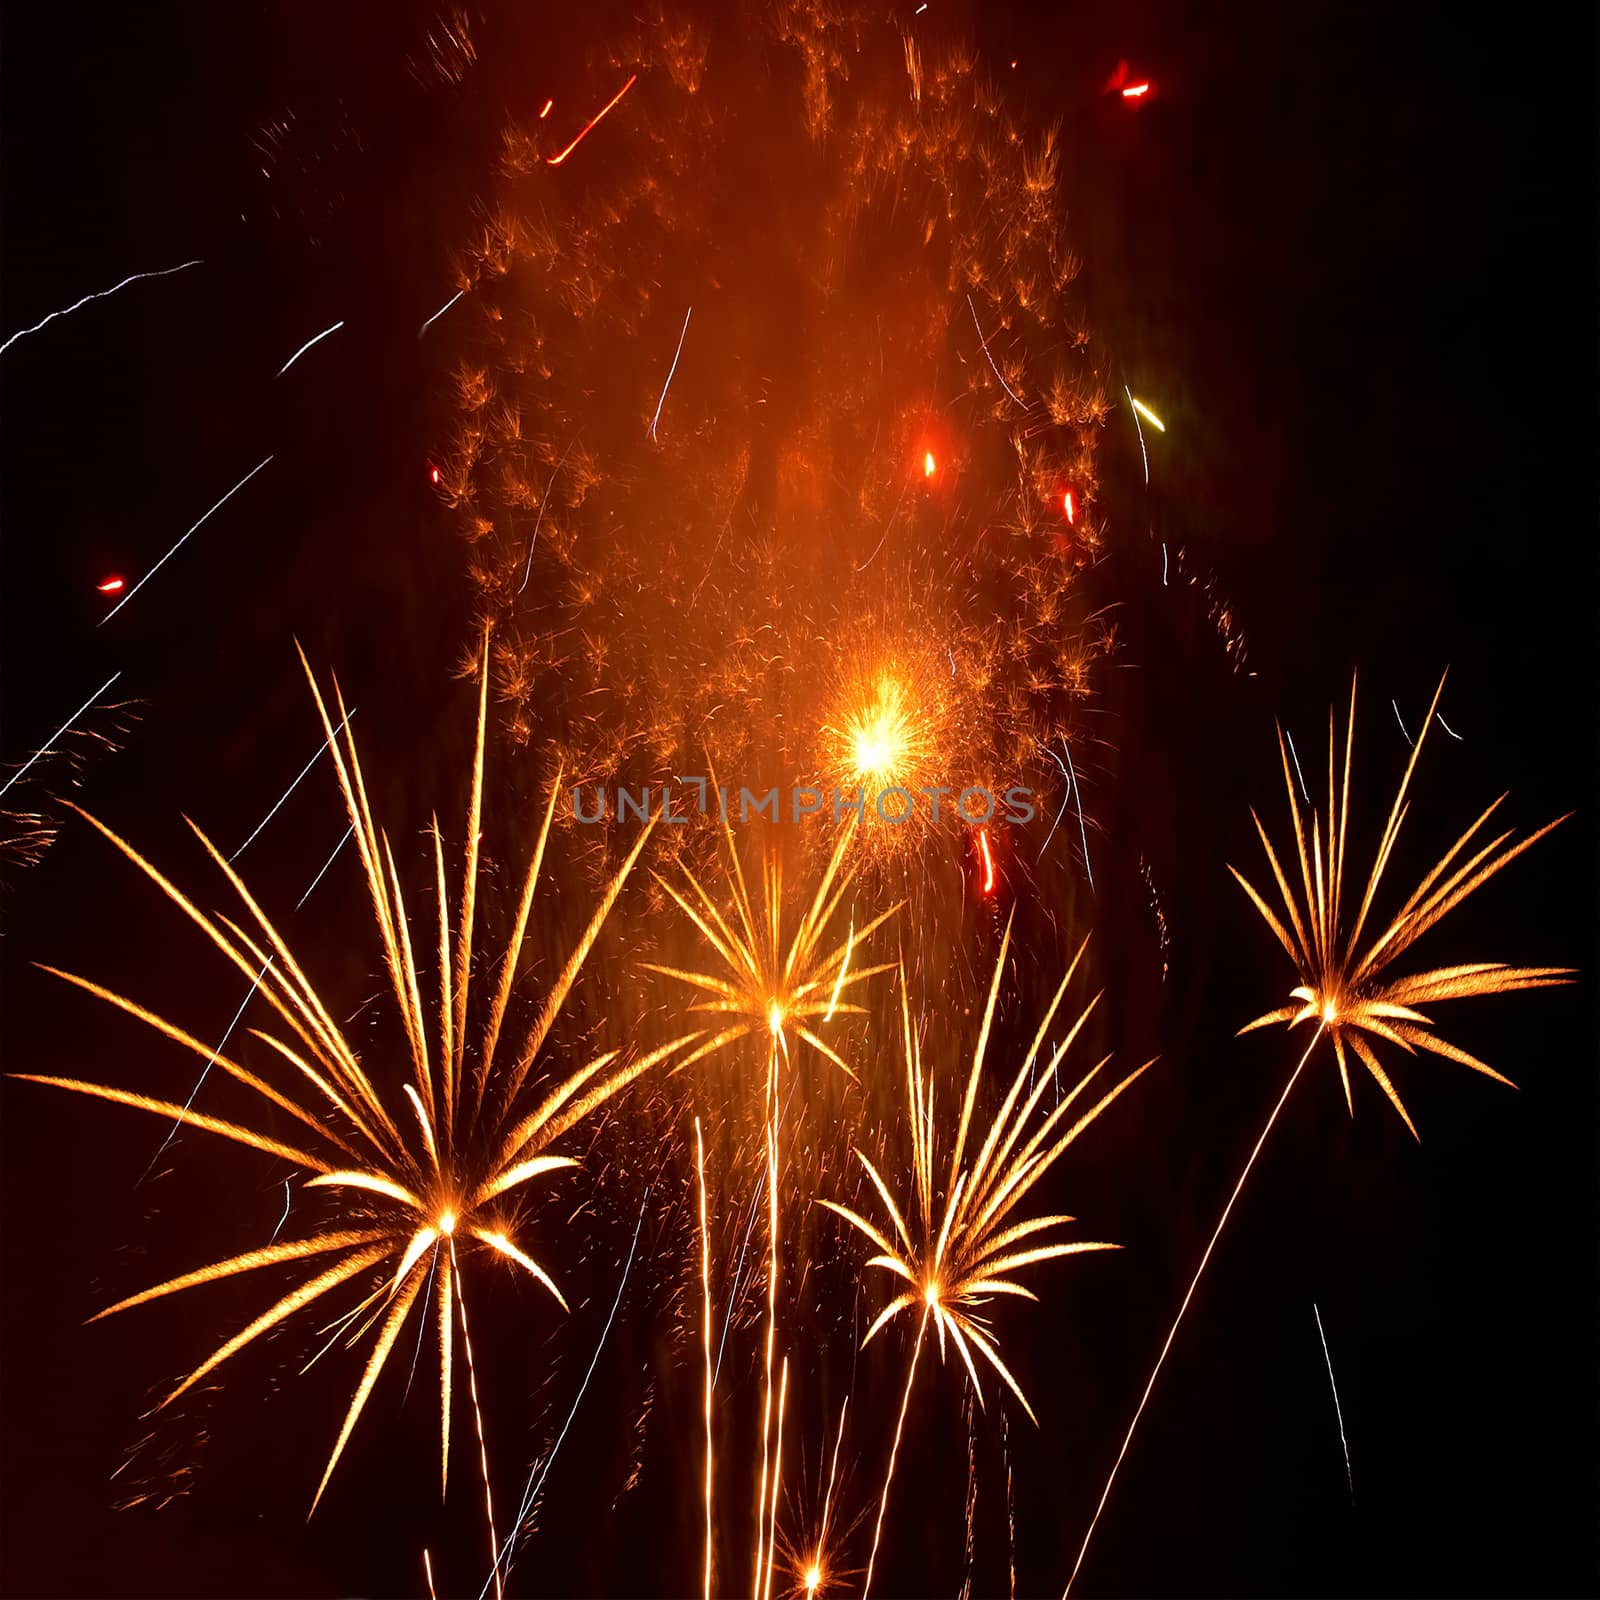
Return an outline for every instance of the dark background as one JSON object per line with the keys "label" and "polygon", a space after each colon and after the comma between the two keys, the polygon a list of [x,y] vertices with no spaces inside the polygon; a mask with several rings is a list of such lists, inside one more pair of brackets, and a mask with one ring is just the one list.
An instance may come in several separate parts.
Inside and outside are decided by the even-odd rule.
{"label": "dark background", "polygon": [[[1257,864],[1247,805],[1283,828],[1271,724],[1284,720],[1310,770],[1325,709],[1361,668],[1356,797],[1369,825],[1406,759],[1391,696],[1413,734],[1442,668],[1454,741],[1433,729],[1409,826],[1410,872],[1504,788],[1515,824],[1579,814],[1434,936],[1432,955],[1579,965],[1575,988],[1467,1006],[1448,1032],[1519,1081],[1515,1094],[1442,1063],[1409,1063],[1396,1078],[1424,1138],[1419,1148],[1367,1083],[1351,1122],[1331,1068],[1307,1079],[1273,1136],[1144,1420],[1080,1583],[1084,1593],[1592,1593],[1596,1578],[1593,37],[1530,7],[1484,19],[1453,7],[987,7],[972,25],[986,58],[1041,120],[1060,120],[1088,315],[1124,381],[1163,415],[1147,491],[1126,409],[1109,420],[1102,457],[1113,552],[1096,579],[1120,608],[1124,648],[1103,695],[1115,753],[1093,796],[1099,949],[1118,1053],[1162,1052],[1158,1081],[1083,1157],[1084,1214],[1128,1251],[1069,1271],[1007,1341],[1047,1426],[1010,1425],[1019,1593],[1057,1593],[1165,1325],[1286,1066],[1281,1036],[1229,1042],[1237,1022],[1278,1002],[1284,972],[1221,863]],[[179,808],[236,844],[316,747],[289,639],[342,670],[370,752],[407,755],[385,798],[422,805],[460,754],[460,689],[450,679],[467,614],[457,549],[427,479],[428,454],[447,434],[448,316],[419,344],[415,329],[454,289],[449,268],[506,113],[589,94],[576,72],[608,14],[491,16],[476,28],[481,60],[459,93],[411,77],[431,10],[365,5],[7,9],[0,37],[4,332],[132,272],[206,258],[25,338],[3,356],[4,753],[18,760],[115,668],[145,704],[125,751],[92,770],[89,801],[161,860],[185,859]],[[306,1472],[325,1447],[340,1375],[241,1370],[181,1437],[159,1436],[114,1483],[154,1384],[182,1361],[165,1343],[213,1313],[180,1303],[83,1329],[112,1293],[272,1227],[281,1191],[183,1145],[142,1179],[158,1138],[130,1139],[122,1113],[4,1087],[3,1569],[9,1594],[420,1593],[419,1545],[474,1573],[482,1527],[462,1490],[443,1528],[392,1411],[347,1461],[341,1494],[305,1529]],[[138,1037],[28,968],[49,959],[165,1002],[207,1038],[227,1025],[238,996],[105,848],[70,826],[39,868],[13,877],[3,905],[6,1069],[120,1074]],[[672,1489],[680,1396],[661,1402],[635,1492],[599,1420],[569,1441],[517,1591],[675,1592],[697,1568],[694,1515]],[[610,1203],[574,1327],[513,1350],[562,1381],[513,1380],[503,1494],[564,1417],[626,1255],[637,1200]],[[954,1403],[913,1419],[879,1593],[956,1587],[940,1524],[965,1477],[965,1441]],[[246,859],[255,872],[307,883],[340,834],[330,795],[309,781]],[[269,451],[277,459],[105,630],[97,578],[144,572],[185,526]],[[651,1369],[653,1305],[631,1297],[608,1348],[619,1369]],[[166,1482],[194,1461],[193,1489],[166,1509],[112,1510],[131,1476]],[[334,875],[294,927],[305,938],[360,902]],[[1137,113],[1099,91],[1120,56],[1158,91]],[[1004,1591],[1006,1537],[985,1519],[975,1591]],[[1211,579],[1249,645],[1234,671],[1206,614]],[[1356,1492],[1347,1489],[1313,1301],[1337,1372]],[[1159,889],[1173,936],[1164,980],[1140,862]],[[269,158],[251,136],[289,106],[297,131]],[[348,325],[276,382],[291,351],[340,316]],[[605,1415],[636,1403],[639,1376],[615,1382]],[[214,1315],[243,1319],[255,1301],[219,1290]]]}

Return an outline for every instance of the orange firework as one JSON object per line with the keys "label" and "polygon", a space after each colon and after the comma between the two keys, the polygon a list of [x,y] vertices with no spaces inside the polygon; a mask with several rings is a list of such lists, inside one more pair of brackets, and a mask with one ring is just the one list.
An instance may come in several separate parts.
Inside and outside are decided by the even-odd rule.
{"label": "orange firework", "polygon": [[1038,1299],[1013,1273],[1044,1260],[1118,1247],[1106,1243],[1073,1241],[1036,1242],[1037,1236],[1074,1221],[1069,1215],[1049,1214],[1012,1221],[1016,1209],[1073,1142],[1150,1064],[1137,1068],[1060,1132],[1064,1119],[1107,1062],[1098,1062],[1030,1133],[1029,1123],[1099,997],[1089,1003],[1038,1073],[1047,1034],[1082,956],[1080,945],[974,1157],[967,1148],[1011,931],[1007,922],[967,1080],[947,1174],[941,1187],[935,1176],[934,1080],[923,1071],[920,1036],[913,1029],[903,972],[901,1001],[908,1109],[912,1137],[910,1197],[899,1204],[873,1162],[858,1148],[855,1153],[888,1213],[888,1230],[834,1201],[823,1201],[880,1249],[866,1264],[887,1271],[905,1284],[869,1327],[863,1345],[902,1313],[920,1308],[920,1317],[879,1507],[865,1585],[869,1590],[898,1449],[922,1343],[931,1318],[943,1353],[948,1333],[982,1402],[982,1385],[974,1351],[994,1370],[1034,1421],[1033,1410],[1003,1358],[985,1308],[997,1296]]}
{"label": "orange firework", "polygon": [[[98,1313],[108,1316],[189,1288],[267,1267],[304,1263],[309,1275],[198,1364],[159,1404],[169,1404],[262,1335],[347,1283],[367,1284],[367,1292],[338,1322],[379,1328],[312,1501],[314,1510],[414,1306],[432,1292],[439,1350],[441,1490],[448,1481],[456,1314],[470,1363],[465,1288],[458,1258],[468,1240],[531,1276],[565,1308],[553,1277],[513,1237],[507,1199],[533,1180],[579,1163],[554,1149],[560,1138],[643,1073],[690,1041],[683,1038],[625,1063],[614,1049],[525,1094],[536,1061],[647,835],[614,875],[585,931],[507,1061],[499,1054],[558,790],[553,787],[476,1051],[468,1052],[488,676],[482,673],[461,889],[452,927],[442,835],[434,824],[438,989],[431,1006],[424,998],[421,967],[388,836],[375,825],[348,716],[334,686],[344,744],[306,667],[365,872],[389,984],[406,1040],[402,1058],[411,1082],[375,1074],[362,1062],[277,928],[209,839],[194,831],[241,900],[254,934],[224,915],[208,916],[130,845],[92,817],[87,819],[197,925],[235,968],[255,982],[287,1032],[251,1031],[275,1056],[277,1072],[259,1075],[134,1001],[83,978],[48,970],[128,1013],[218,1068],[302,1128],[296,1141],[120,1087],[57,1077],[21,1076],[168,1118],[314,1172],[307,1186],[336,1196],[336,1216],[304,1238],[266,1245],[170,1278]],[[482,1424],[473,1372],[471,1385],[482,1456]]]}
{"label": "orange firework", "polygon": [[1291,991],[1292,1002],[1247,1023],[1240,1033],[1271,1025],[1315,1021],[1316,1027],[1247,1158],[1161,1348],[1084,1538],[1065,1592],[1070,1592],[1156,1379],[1244,1184],[1280,1113],[1324,1033],[1331,1038],[1349,1112],[1354,1111],[1346,1048],[1358,1057],[1415,1138],[1416,1127],[1371,1044],[1376,1039],[1413,1057],[1420,1050],[1457,1063],[1505,1084],[1511,1081],[1479,1059],[1434,1034],[1431,1019],[1416,1007],[1569,982],[1573,969],[1475,962],[1428,970],[1409,976],[1387,976],[1388,970],[1412,945],[1505,866],[1566,819],[1560,817],[1516,844],[1508,829],[1486,843],[1473,844],[1505,795],[1492,802],[1423,877],[1381,932],[1368,934],[1369,919],[1407,811],[1407,791],[1444,688],[1442,677],[1402,777],[1354,918],[1345,922],[1343,896],[1354,729],[1355,685],[1352,681],[1342,773],[1336,768],[1336,732],[1332,709],[1329,717],[1327,815],[1311,814],[1309,831],[1296,795],[1283,735],[1279,730],[1280,759],[1293,823],[1303,902],[1297,900],[1265,830],[1252,810],[1288,925],[1237,869],[1230,869],[1295,966],[1301,981]]}

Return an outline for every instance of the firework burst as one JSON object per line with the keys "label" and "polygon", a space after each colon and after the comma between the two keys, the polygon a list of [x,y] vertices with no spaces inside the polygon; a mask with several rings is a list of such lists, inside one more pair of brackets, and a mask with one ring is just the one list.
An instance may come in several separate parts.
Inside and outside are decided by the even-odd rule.
{"label": "firework burst", "polygon": [[1088,942],[1075,955],[977,1151],[968,1161],[974,1117],[1011,931],[1008,923],[998,954],[964,1094],[947,1172],[941,1185],[936,1174],[933,1078],[923,1070],[920,1037],[912,1026],[903,973],[901,985],[903,1047],[912,1148],[908,1199],[901,1204],[866,1153],[854,1152],[888,1213],[892,1233],[833,1200],[822,1203],[854,1226],[881,1251],[866,1264],[887,1271],[906,1285],[875,1318],[862,1343],[868,1343],[903,1312],[921,1311],[866,1575],[870,1585],[898,1445],[924,1336],[931,1318],[944,1356],[946,1334],[960,1355],[981,1404],[983,1391],[975,1350],[1036,1422],[1033,1410],[1004,1360],[985,1310],[995,1297],[1039,1298],[1013,1275],[1044,1260],[1119,1247],[1096,1241],[1038,1241],[1038,1237],[1075,1220],[1064,1214],[1045,1214],[1012,1221],[1016,1209],[1083,1131],[1150,1066],[1149,1062],[1129,1074],[1061,1131],[1063,1123],[1110,1058],[1098,1062],[1030,1133],[1029,1124],[1099,997],[1092,999],[1041,1068],[1045,1040]]}
{"label": "firework burst", "polygon": [[1331,1037],[1349,1111],[1354,1113],[1346,1047],[1364,1064],[1415,1138],[1417,1130],[1371,1045],[1369,1036],[1414,1055],[1422,1049],[1508,1084],[1510,1080],[1464,1050],[1439,1038],[1417,1005],[1556,985],[1570,981],[1572,968],[1518,968],[1502,963],[1466,963],[1405,976],[1385,976],[1395,961],[1477,889],[1566,818],[1559,818],[1515,844],[1510,831],[1472,847],[1504,795],[1490,804],[1424,876],[1383,931],[1363,943],[1364,932],[1408,808],[1407,792],[1445,683],[1442,677],[1401,780],[1355,917],[1346,928],[1342,909],[1353,749],[1355,685],[1352,681],[1342,775],[1336,769],[1335,721],[1330,708],[1327,818],[1312,814],[1309,841],[1281,728],[1279,732],[1280,758],[1293,822],[1304,903],[1298,904],[1265,830],[1252,810],[1289,926],[1236,869],[1229,868],[1293,962],[1302,981],[1291,992],[1293,1002],[1246,1023],[1241,1033],[1280,1023],[1316,1022],[1315,1030],[1269,1114],[1243,1167],[1170,1327],[1112,1467],[1063,1593],[1068,1595],[1083,1565],[1090,1542],[1168,1353],[1245,1183],[1286,1102],[1325,1033]]}
{"label": "firework burst", "polygon": [[1356,689],[1352,682],[1342,773],[1336,772],[1336,726],[1330,709],[1328,751],[1328,806],[1326,820],[1313,811],[1308,829],[1295,790],[1281,728],[1279,750],[1292,819],[1303,901],[1298,902],[1263,825],[1251,811],[1282,903],[1282,918],[1237,869],[1229,868],[1294,964],[1302,982],[1290,991],[1294,1003],[1272,1010],[1246,1024],[1241,1033],[1281,1023],[1291,1028],[1313,1019],[1331,1040],[1350,1113],[1353,1105],[1347,1048],[1366,1068],[1414,1136],[1417,1129],[1371,1045],[1379,1040],[1413,1056],[1420,1050],[1457,1063],[1508,1085],[1510,1080],[1474,1056],[1435,1035],[1430,1018],[1415,1008],[1452,1000],[1558,985],[1571,980],[1572,969],[1473,962],[1396,977],[1388,970],[1412,945],[1498,872],[1566,819],[1558,818],[1517,843],[1508,829],[1484,843],[1478,837],[1506,795],[1491,803],[1422,878],[1390,922],[1366,936],[1370,915],[1407,811],[1407,791],[1445,684],[1442,677],[1397,791],[1356,915],[1346,927],[1343,900]]}
{"label": "firework burst", "polygon": [[[169,1404],[262,1335],[348,1283],[368,1291],[337,1321],[335,1339],[354,1329],[352,1343],[376,1325],[367,1361],[312,1500],[314,1510],[414,1306],[432,1298],[439,1357],[441,1491],[448,1482],[457,1313],[470,1368],[463,1261],[469,1243],[529,1275],[565,1308],[555,1278],[513,1238],[507,1207],[526,1184],[579,1163],[554,1149],[562,1137],[643,1073],[689,1042],[683,1038],[628,1061],[615,1049],[530,1090],[530,1080],[550,1033],[648,833],[614,875],[587,927],[512,1054],[500,1050],[555,804],[553,788],[475,1052],[469,1049],[488,679],[482,676],[460,895],[452,921],[442,834],[432,826],[437,902],[437,993],[424,999],[425,955],[416,948],[388,837],[374,822],[348,716],[334,685],[343,749],[320,690],[306,669],[361,857],[387,974],[406,1040],[405,1073],[377,1074],[363,1064],[272,921],[209,838],[193,829],[240,899],[255,933],[224,915],[209,916],[124,840],[90,816],[86,819],[159,887],[240,971],[256,981],[287,1033],[251,1030],[276,1058],[276,1074],[257,1074],[125,996],[54,968],[45,969],[123,1010],[220,1069],[304,1130],[293,1144],[248,1122],[230,1121],[111,1085],[29,1074],[22,1077],[166,1117],[314,1173],[307,1186],[333,1192],[336,1219],[306,1237],[275,1243],[197,1268],[120,1301],[95,1319],[239,1274],[289,1264],[309,1274],[191,1371],[159,1404]],[[474,1374],[469,1371],[481,1451],[482,1427]]]}

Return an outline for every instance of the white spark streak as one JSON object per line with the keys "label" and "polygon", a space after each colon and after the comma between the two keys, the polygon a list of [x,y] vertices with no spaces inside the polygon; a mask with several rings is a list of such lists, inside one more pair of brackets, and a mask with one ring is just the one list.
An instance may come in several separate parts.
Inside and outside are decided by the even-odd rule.
{"label": "white spark streak", "polygon": [[321,341],[344,326],[344,320],[341,319],[334,324],[308,340],[283,365],[275,376],[280,377],[306,352]]}
{"label": "white spark streak", "polygon": [[186,532],[128,592],[126,596],[103,618],[98,626],[102,626],[116,615],[183,544],[196,531],[241,488],[275,458],[270,454],[253,469],[208,510]]}
{"label": "white spark streak", "polygon": [[1328,1370],[1347,1472],[1347,1480],[1353,1502],[1354,1496],[1352,1471],[1340,1404],[1324,1331],[1320,1317],[1320,1313],[1314,1301],[1313,1308]]}
{"label": "white spark streak", "polygon": [[649,436],[653,441],[657,436],[657,425],[683,346],[692,310],[692,304],[686,313],[685,319],[673,360],[659,399],[655,414],[647,431]]}
{"label": "white spark streak", "polygon": [[990,352],[975,310],[970,293],[967,297],[969,306],[983,351],[992,371],[1006,393],[1020,407],[1024,407],[1024,402],[1012,391],[997,367]]}
{"label": "white spark streak", "polygon": [[168,269],[132,274],[109,289],[86,295],[71,305],[52,312],[31,327],[22,329],[13,334],[0,345],[0,356],[20,338],[38,331],[54,320],[71,314],[93,301],[108,297],[134,282],[168,276],[204,263],[197,258]]}
{"label": "white spark streak", "polygon": [[76,710],[46,742],[0,787],[0,796],[4,795],[16,782],[20,780],[33,764],[49,751],[54,742],[70,729],[72,725],[121,675],[120,668]]}

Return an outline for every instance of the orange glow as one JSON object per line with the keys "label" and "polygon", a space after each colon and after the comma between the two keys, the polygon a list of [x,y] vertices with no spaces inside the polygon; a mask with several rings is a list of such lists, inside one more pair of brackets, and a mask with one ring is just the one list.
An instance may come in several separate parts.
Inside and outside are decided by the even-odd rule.
{"label": "orange glow", "polygon": [[1063,507],[1066,518],[1070,524],[1075,522],[1075,508],[1073,492],[1069,489],[1063,493]]}
{"label": "orange glow", "polygon": [[588,134],[624,96],[637,80],[637,74],[633,74],[614,97],[590,120],[565,149],[556,156],[547,158],[547,165],[560,166]]}
{"label": "orange glow", "polygon": [[125,579],[119,575],[110,575],[96,585],[97,591],[102,594],[114,594],[119,593],[125,588]]}
{"label": "orange glow", "polygon": [[985,870],[985,877],[981,891],[986,895],[992,893],[995,886],[995,871],[986,830],[980,830],[978,835],[980,848]]}
{"label": "orange glow", "polygon": [[923,468],[925,478],[931,479],[936,471],[936,462],[932,451],[927,451],[924,456]]}
{"label": "orange glow", "polygon": [[1141,83],[1124,88],[1121,92],[1123,99],[1136,99],[1146,96],[1149,92],[1152,85],[1148,82]]}
{"label": "orange glow", "polygon": [[539,116],[540,120],[545,119],[553,107],[553,99],[547,99],[540,111]]}

